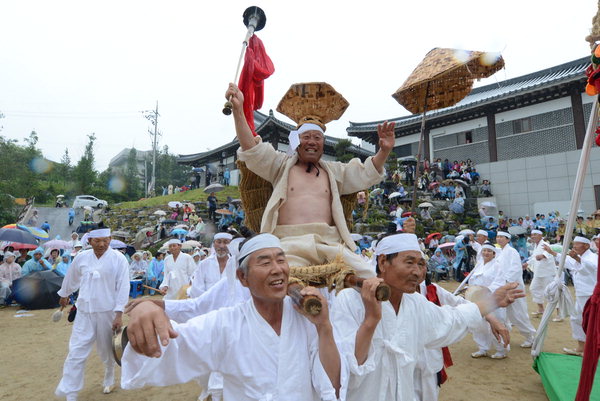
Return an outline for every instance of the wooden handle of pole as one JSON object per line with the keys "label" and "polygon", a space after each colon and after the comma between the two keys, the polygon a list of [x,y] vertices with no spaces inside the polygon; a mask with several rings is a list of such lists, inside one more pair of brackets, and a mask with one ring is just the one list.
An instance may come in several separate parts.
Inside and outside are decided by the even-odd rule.
{"label": "wooden handle of pole", "polygon": [[161,293],[163,292],[159,289],[152,287],[142,284],[143,287],[148,289],[156,291]]}
{"label": "wooden handle of pole", "polygon": [[314,316],[318,315],[322,309],[322,305],[321,300],[317,297],[313,295],[309,295],[305,296],[300,293],[303,287],[299,283],[295,283],[288,286],[288,294],[297,305],[301,308],[307,313]]}
{"label": "wooden handle of pole", "polygon": [[[349,274],[344,278],[345,287],[351,287],[359,291],[362,287],[363,283],[365,279],[359,277],[354,274]],[[384,283],[380,283],[376,290],[376,299],[379,301],[385,301],[389,300],[391,293],[390,286]]]}

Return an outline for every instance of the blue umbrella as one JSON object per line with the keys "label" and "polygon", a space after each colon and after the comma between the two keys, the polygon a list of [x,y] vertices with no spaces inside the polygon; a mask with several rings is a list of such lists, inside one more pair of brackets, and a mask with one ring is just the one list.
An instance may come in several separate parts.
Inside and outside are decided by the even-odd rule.
{"label": "blue umbrella", "polygon": [[16,242],[24,244],[32,244],[37,245],[38,243],[37,239],[28,231],[18,229],[14,228],[13,229],[9,228],[0,228],[0,241],[5,241]]}
{"label": "blue umbrella", "polygon": [[173,229],[175,230],[171,231],[171,235],[185,235],[189,232],[183,229]]}

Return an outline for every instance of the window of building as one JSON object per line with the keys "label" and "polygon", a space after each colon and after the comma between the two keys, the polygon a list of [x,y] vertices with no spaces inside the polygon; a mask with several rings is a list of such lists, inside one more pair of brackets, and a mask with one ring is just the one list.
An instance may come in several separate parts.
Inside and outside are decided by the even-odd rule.
{"label": "window of building", "polygon": [[528,132],[532,130],[531,122],[531,118],[527,117],[529,118],[525,118],[513,121],[513,133],[516,134],[521,133]]}
{"label": "window of building", "polygon": [[413,155],[412,150],[411,144],[407,144],[405,145],[401,145],[394,148],[394,153],[395,153],[397,157],[402,157],[409,156]]}
{"label": "window of building", "polygon": [[457,133],[457,145],[460,145],[469,144],[473,142],[473,132],[471,131],[467,131],[463,132]]}

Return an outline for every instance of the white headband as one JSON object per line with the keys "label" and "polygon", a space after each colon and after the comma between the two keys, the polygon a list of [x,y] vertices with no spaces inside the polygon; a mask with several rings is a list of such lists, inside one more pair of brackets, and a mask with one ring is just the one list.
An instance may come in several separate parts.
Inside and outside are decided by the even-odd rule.
{"label": "white headband", "polygon": [[109,237],[111,236],[111,232],[110,228],[107,228],[103,229],[98,229],[90,231],[87,235],[87,238],[100,238]]}
{"label": "white headband", "polygon": [[182,244],[181,240],[177,239],[171,239],[164,244],[167,246],[168,246],[172,244],[175,244],[182,245]]}
{"label": "white headband", "polygon": [[503,231],[498,231],[497,234],[497,236],[503,236],[509,239],[511,239],[512,235],[508,233]]}
{"label": "white headband", "polygon": [[578,242],[588,244],[588,245],[591,244],[591,241],[585,237],[577,236],[573,239],[573,242]]}
{"label": "white headband", "polygon": [[490,244],[484,244],[482,247],[482,249],[487,249],[491,250],[495,252],[497,252],[500,250],[494,246]]}
{"label": "white headband", "polygon": [[282,248],[280,241],[277,237],[271,234],[267,233],[263,233],[255,236],[250,239],[246,242],[244,244],[240,250],[238,257],[238,264],[247,256],[256,251],[267,248]]}
{"label": "white headband", "polygon": [[476,234],[478,235],[482,235],[486,237],[488,237],[488,232],[484,230],[478,230]]}
{"label": "white headband", "polygon": [[531,231],[531,234],[536,234],[543,235],[543,232],[539,230],[535,229]]}
{"label": "white headband", "polygon": [[233,236],[231,234],[223,232],[222,232],[215,234],[213,238],[213,241],[219,239],[223,239],[232,240]]}
{"label": "white headband", "polygon": [[406,233],[401,234],[397,234],[385,237],[379,241],[375,249],[375,255],[386,255],[406,251],[421,251],[416,234]]}
{"label": "white headband", "polygon": [[287,151],[287,155],[292,155],[298,146],[300,142],[299,137],[302,133],[315,130],[321,132],[323,135],[324,133],[323,129],[319,125],[311,123],[306,123],[296,130],[290,131],[289,136],[289,147]]}

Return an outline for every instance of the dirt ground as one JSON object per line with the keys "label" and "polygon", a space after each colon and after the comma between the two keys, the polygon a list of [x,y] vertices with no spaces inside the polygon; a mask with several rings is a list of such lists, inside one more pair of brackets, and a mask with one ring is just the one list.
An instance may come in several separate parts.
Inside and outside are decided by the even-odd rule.
{"label": "dirt ground", "polygon": [[[39,310],[18,313],[19,307],[9,307],[0,310],[0,325],[2,332],[0,339],[0,399],[7,401],[43,401],[56,399],[54,391],[61,377],[63,363],[68,350],[68,342],[72,326],[64,319],[56,324],[51,321],[52,310]],[[547,400],[540,378],[532,368],[532,360],[529,349],[522,349],[518,346],[524,338],[513,329],[511,351],[508,358],[503,360],[493,360],[489,358],[472,359],[469,354],[477,349],[470,335],[450,348],[455,365],[448,370],[449,381],[442,386],[440,401],[463,401],[481,399],[491,401],[524,400]],[[196,401],[200,389],[196,383],[160,388],[149,388],[141,390],[127,391],[118,388],[110,395],[102,394],[103,365],[93,350],[86,366],[85,385],[79,400],[100,401],[164,401],[169,400]],[[544,350],[548,352],[560,352],[564,346],[573,346],[568,319],[559,323],[551,322]],[[456,283],[441,284],[445,287],[451,289],[456,287]],[[537,327],[540,319],[532,318],[532,323]],[[528,295],[530,311],[534,310]],[[15,317],[23,314],[32,316]]]}

